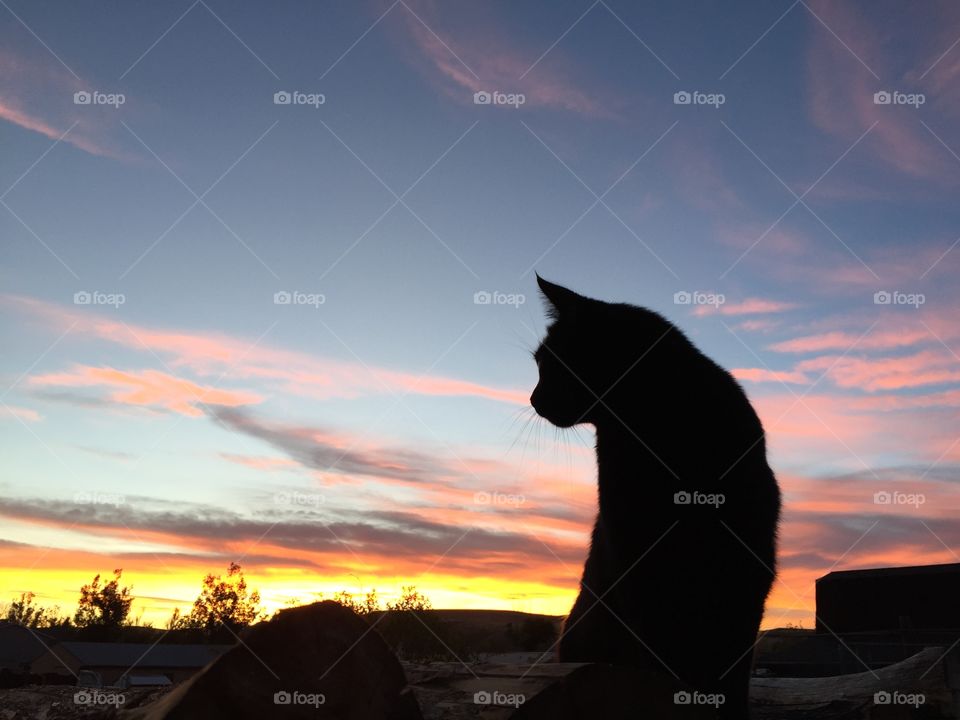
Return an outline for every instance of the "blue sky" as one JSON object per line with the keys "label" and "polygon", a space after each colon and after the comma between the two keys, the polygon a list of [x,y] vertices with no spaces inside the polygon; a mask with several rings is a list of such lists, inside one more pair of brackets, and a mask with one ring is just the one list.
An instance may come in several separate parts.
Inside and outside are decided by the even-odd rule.
{"label": "blue sky", "polygon": [[[157,617],[189,599],[202,574],[241,556],[273,604],[344,586],[394,588],[414,577],[442,604],[563,611],[573,595],[594,493],[589,429],[563,435],[525,423],[524,399],[536,380],[528,353],[544,325],[532,271],[596,297],[645,305],[664,313],[741,379],[763,417],[787,499],[782,585],[767,623],[810,620],[812,579],[830,569],[917,560],[952,562],[960,539],[946,521],[955,510],[958,327],[955,316],[960,165],[958,9],[943,1],[912,8],[893,3],[752,2],[732,8],[703,3],[332,3],[53,5],[7,1],[0,10],[2,307],[4,412],[3,539],[17,543],[2,577],[9,595],[29,588],[66,605],[85,576],[117,565],[160,600],[144,607]],[[878,507],[872,494],[894,488],[925,495],[923,506]],[[523,495],[523,503],[477,505],[476,491]],[[328,530],[344,522],[342,542],[319,548],[305,539]],[[523,96],[522,104],[475,104],[477,91]],[[275,104],[277,92],[323,95],[322,104]],[[460,533],[476,524],[477,545],[443,555]],[[81,292],[123,297],[122,305],[74,303]],[[322,304],[275,304],[283,291],[324,298]],[[302,507],[279,506],[276,494],[291,491],[315,497]],[[483,291],[522,297],[511,303],[476,304]],[[100,93],[91,104],[75,104],[76,92]],[[406,543],[412,548],[398,561],[388,549]]]}

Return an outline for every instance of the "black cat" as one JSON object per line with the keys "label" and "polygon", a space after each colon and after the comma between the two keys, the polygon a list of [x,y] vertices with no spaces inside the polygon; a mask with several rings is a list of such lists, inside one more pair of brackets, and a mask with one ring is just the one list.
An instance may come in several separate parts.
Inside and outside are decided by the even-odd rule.
{"label": "black cat", "polygon": [[693,701],[718,705],[721,718],[748,718],[748,694],[753,652],[766,597],[773,581],[780,495],[775,476],[767,463],[763,427],[735,378],[697,350],[681,331],[656,312],[626,304],[613,304],[588,298],[537,277],[553,321],[535,355],[540,379],[530,399],[535,412],[561,428],[587,422],[595,426],[600,504],[578,597],[563,627],[558,658],[565,662],[600,662],[653,668],[673,674],[702,694]]}

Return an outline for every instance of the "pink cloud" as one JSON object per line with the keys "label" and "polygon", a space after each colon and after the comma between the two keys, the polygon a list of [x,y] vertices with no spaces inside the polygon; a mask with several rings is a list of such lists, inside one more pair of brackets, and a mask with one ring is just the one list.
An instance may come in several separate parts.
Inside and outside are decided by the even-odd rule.
{"label": "pink cloud", "polygon": [[838,386],[844,388],[859,388],[870,392],[880,390],[895,390],[956,382],[960,381],[960,362],[948,351],[929,350],[906,356],[875,358],[848,356],[823,356],[803,361],[796,366],[796,370],[803,372],[823,371]]}
{"label": "pink cloud", "polygon": [[2,409],[3,413],[9,417],[16,418],[22,421],[29,422],[39,422],[42,418],[38,411],[28,408],[3,404]]}
{"label": "pink cloud", "polygon": [[64,133],[70,126],[65,124],[62,129],[53,127],[41,119],[30,115],[13,107],[9,101],[0,98],[0,119],[7,121],[55,140],[62,137],[62,141],[70,144],[93,155],[116,158],[116,154],[100,146],[94,142],[74,132]]}
{"label": "pink cloud", "polygon": [[230,453],[220,453],[221,458],[233,463],[256,470],[267,471],[288,470],[299,466],[295,461],[289,458],[280,457],[258,456],[245,455]]}
{"label": "pink cloud", "polygon": [[780,320],[766,319],[752,319],[743,321],[736,325],[737,329],[747,332],[766,332],[781,326]]}
{"label": "pink cloud", "polygon": [[[872,149],[872,156],[875,161],[914,177],[943,180],[957,176],[952,160],[916,119],[907,117],[903,109],[874,103],[874,92],[885,89],[883,82],[873,76],[861,61],[880,77],[889,78],[895,74],[882,61],[887,57],[873,16],[863,16],[850,4],[811,0],[811,8],[833,32],[828,31],[812,17],[813,39],[808,54],[808,83],[813,121],[823,130],[852,143],[873,124],[877,123],[865,144]],[[890,88],[908,92],[912,88],[898,88],[896,82]]]}
{"label": "pink cloud", "polygon": [[922,329],[900,330],[893,330],[886,332],[872,332],[861,338],[862,334],[842,331],[832,331],[792,339],[773,344],[769,349],[784,353],[805,353],[835,350],[846,351],[853,347],[868,349],[894,349],[911,346],[932,339],[928,330]]}
{"label": "pink cloud", "polygon": [[758,298],[749,298],[740,302],[724,303],[716,306],[708,305],[698,305],[693,314],[700,316],[714,314],[726,315],[730,316],[781,313],[796,308],[797,304]]}
{"label": "pink cloud", "polygon": [[33,376],[28,380],[31,385],[37,387],[101,387],[110,390],[109,399],[116,403],[135,406],[160,408],[181,414],[196,417],[203,416],[203,411],[197,406],[203,404],[237,406],[258,403],[263,398],[251,392],[227,390],[202,385],[155,370],[129,372],[107,367],[77,366],[71,371]]}
{"label": "pink cloud", "polygon": [[415,17],[410,9],[402,7],[396,9],[404,15],[404,26],[418,56],[414,62],[432,80],[438,82],[445,93],[462,103],[473,103],[473,93],[480,91],[512,93],[522,93],[526,99],[524,106],[538,106],[560,109],[598,118],[614,118],[618,116],[610,100],[603,101],[578,87],[571,79],[572,71],[556,69],[558,62],[562,63],[562,50],[556,48],[548,58],[527,73],[536,57],[520,53],[503,40],[508,29],[497,25],[496,21],[481,16],[476,8],[470,32],[454,37],[441,26],[441,20],[429,12],[430,7],[417,5]]}
{"label": "pink cloud", "polygon": [[64,308],[54,304],[23,297],[8,297],[6,301],[62,330],[72,326],[76,334],[154,354],[165,359],[173,369],[188,368],[199,375],[219,377],[224,374],[231,379],[255,379],[271,381],[281,391],[318,398],[351,398],[364,395],[409,393],[441,397],[469,396],[520,405],[528,404],[528,391],[493,387],[467,380],[436,375],[425,375],[349,362],[319,358],[304,353],[268,347],[264,344],[221,334],[206,334],[169,330],[160,330],[127,324],[105,317]]}
{"label": "pink cloud", "polygon": [[730,372],[739,380],[756,383],[776,382],[780,383],[797,384],[807,384],[811,381],[809,377],[802,372],[794,371],[776,371],[759,368],[735,368]]}
{"label": "pink cloud", "polygon": [[128,161],[133,157],[114,149],[101,140],[107,127],[119,127],[116,119],[103,110],[87,105],[74,105],[73,96],[76,91],[89,90],[90,85],[53,62],[46,55],[20,56],[7,49],[0,50],[0,119],[54,140],[61,138],[63,142],[96,156]]}
{"label": "pink cloud", "polygon": [[949,390],[945,391],[914,395],[906,395],[886,394],[870,397],[850,398],[851,407],[873,412],[880,411],[907,410],[933,408],[947,408],[960,407],[960,390]]}

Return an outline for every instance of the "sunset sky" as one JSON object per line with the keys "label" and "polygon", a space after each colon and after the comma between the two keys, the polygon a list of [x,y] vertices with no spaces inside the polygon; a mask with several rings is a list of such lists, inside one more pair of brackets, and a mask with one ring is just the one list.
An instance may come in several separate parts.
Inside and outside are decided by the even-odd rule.
{"label": "sunset sky", "polygon": [[[488,2],[229,3],[224,0],[56,4],[3,0],[0,9],[0,387],[0,602],[28,590],[72,613],[81,584],[121,566],[145,618],[158,624],[196,598],[202,576],[238,560],[270,609],[343,590],[391,596],[413,583],[439,607],[497,608],[563,614],[574,598],[596,503],[592,428],[561,432],[533,418],[527,402],[537,371],[529,355],[546,325],[533,271],[591,296],[643,305],[663,313],[741,381],[765,423],[772,463],[785,493],[779,576],[763,626],[813,625],[813,580],[835,569],[960,561],[960,356],[960,204],[960,4],[772,0],[742,3]],[[692,416],[689,433],[710,433]]]}

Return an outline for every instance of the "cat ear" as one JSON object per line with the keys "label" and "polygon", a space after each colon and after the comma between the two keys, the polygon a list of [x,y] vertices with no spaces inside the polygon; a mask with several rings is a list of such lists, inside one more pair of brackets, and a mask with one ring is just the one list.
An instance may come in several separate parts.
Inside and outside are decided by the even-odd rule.
{"label": "cat ear", "polygon": [[549,305],[548,314],[555,319],[562,317],[569,318],[573,317],[577,309],[584,300],[582,296],[564,287],[548,281],[536,274],[536,278],[541,291]]}

